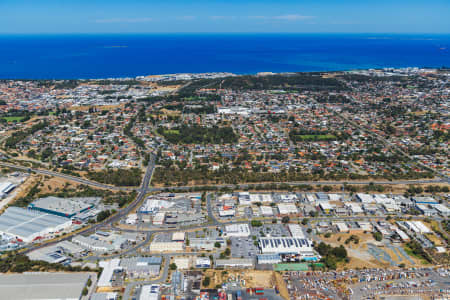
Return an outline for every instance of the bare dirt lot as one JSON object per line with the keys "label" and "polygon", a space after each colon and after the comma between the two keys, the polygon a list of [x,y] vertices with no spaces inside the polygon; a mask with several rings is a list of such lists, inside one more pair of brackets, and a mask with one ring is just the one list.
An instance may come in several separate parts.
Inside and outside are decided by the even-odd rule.
{"label": "bare dirt lot", "polygon": [[211,281],[208,287],[210,288],[222,283],[231,282],[239,280],[240,281],[245,280],[245,287],[250,287],[273,288],[276,283],[274,275],[274,272],[270,271],[248,270],[224,270],[226,271],[209,269],[205,271],[205,277],[209,277]]}
{"label": "bare dirt lot", "polygon": [[[392,267],[391,263],[383,259],[376,259],[370,252],[371,248],[377,248],[377,251],[381,253],[386,253],[395,264],[405,264],[405,266],[410,267],[422,264],[418,260],[413,257],[409,256],[409,260],[403,255],[398,248],[402,248],[401,244],[392,245],[389,241],[376,242],[371,233],[361,233],[357,234],[341,233],[334,233],[331,237],[327,238],[321,235],[321,239],[326,243],[335,247],[338,246],[343,245],[346,249],[350,258],[349,263],[340,265],[339,269],[348,268],[346,269],[355,268],[359,268]],[[359,237],[359,242],[355,243],[352,241],[346,244],[345,241],[352,235]],[[389,244],[387,247],[385,243]]]}

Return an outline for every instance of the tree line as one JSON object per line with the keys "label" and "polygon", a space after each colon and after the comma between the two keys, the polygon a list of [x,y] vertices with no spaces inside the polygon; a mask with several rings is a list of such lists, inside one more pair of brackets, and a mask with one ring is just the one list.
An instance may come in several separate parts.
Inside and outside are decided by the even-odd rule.
{"label": "tree line", "polygon": [[165,139],[171,143],[176,144],[212,144],[235,143],[238,141],[238,137],[235,133],[231,127],[216,127],[218,126],[208,127],[200,126],[196,125],[192,126],[183,125],[178,127],[168,130],[162,127],[158,127],[157,131],[160,135],[164,136]]}
{"label": "tree line", "polygon": [[142,176],[142,171],[138,168],[132,168],[128,169],[107,169],[96,172],[94,171],[89,171],[86,176],[91,180],[106,184],[109,184],[117,186],[138,186],[141,184]]}
{"label": "tree line", "polygon": [[31,135],[38,131],[43,129],[49,125],[49,124],[46,119],[43,121],[33,125],[31,128],[24,130],[20,130],[15,132],[9,137],[5,140],[5,147],[8,148],[13,148],[19,143],[30,135]]}

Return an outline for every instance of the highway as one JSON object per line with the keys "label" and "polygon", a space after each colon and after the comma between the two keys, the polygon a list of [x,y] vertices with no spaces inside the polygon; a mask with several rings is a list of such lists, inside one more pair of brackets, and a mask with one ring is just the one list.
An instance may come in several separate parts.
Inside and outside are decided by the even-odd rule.
{"label": "highway", "polygon": [[285,182],[267,182],[255,183],[233,184],[222,184],[206,185],[184,186],[176,186],[160,188],[150,188],[149,191],[154,192],[169,190],[180,191],[185,191],[194,188],[209,187],[213,186],[219,188],[241,189],[245,189],[251,187],[269,184],[285,184],[294,186],[305,185],[341,185],[345,184],[352,185],[367,185],[372,183],[378,185],[405,185],[441,183],[447,180],[437,179],[409,180],[395,180],[391,181],[381,180],[372,180],[350,181],[307,181]]}
{"label": "highway", "polygon": [[[116,222],[128,214],[144,199],[146,194],[148,193],[149,185],[155,166],[155,155],[151,154],[150,160],[148,165],[138,194],[135,200],[134,200],[127,206],[112,216],[100,222],[86,228],[76,233],[79,234],[86,234],[94,232],[102,227],[112,224]],[[56,240],[38,245],[32,245],[28,248],[23,251],[24,254],[28,253],[34,250],[49,246],[50,245],[58,243],[58,242],[71,239],[74,235],[69,234],[65,236]]]}
{"label": "highway", "polygon": [[46,170],[31,168],[14,164],[4,162],[0,162],[0,166],[19,170],[25,172],[51,176],[73,181],[79,183],[96,187],[110,190],[125,191],[130,191],[135,190],[138,188],[126,187],[118,187],[110,185],[104,184],[74,176],[62,173]]}
{"label": "highway", "polygon": [[[244,189],[261,185],[270,184],[286,184],[294,186],[305,185],[341,185],[345,184],[354,185],[366,185],[372,183],[378,185],[390,185],[427,184],[448,182],[448,179],[439,179],[405,180],[395,180],[391,181],[385,180],[372,180],[350,181],[346,180],[336,181],[306,181],[284,182],[265,182],[255,183],[233,184],[215,184],[214,186],[218,188],[228,188],[233,189],[237,188]],[[4,162],[0,162],[0,166],[7,167],[30,173],[30,172],[38,174],[52,176],[99,188],[118,191],[131,191],[136,190],[138,191],[142,188],[128,187],[119,187],[105,184],[62,173],[46,170],[31,168]],[[148,192],[160,192],[168,189],[178,191],[187,191],[193,188],[209,187],[212,185],[196,185],[194,186],[176,186],[156,188],[148,188],[147,193]],[[155,158],[152,153],[153,161]],[[153,168],[154,167],[154,160],[153,163]]]}

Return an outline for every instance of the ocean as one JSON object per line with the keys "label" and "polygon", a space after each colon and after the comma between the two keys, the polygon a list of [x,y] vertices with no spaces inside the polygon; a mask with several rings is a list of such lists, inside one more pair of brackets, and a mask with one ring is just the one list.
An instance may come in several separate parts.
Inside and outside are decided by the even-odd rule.
{"label": "ocean", "polygon": [[240,74],[251,74],[259,72],[292,72],[325,71],[393,67],[450,67],[450,35],[404,35],[382,34],[138,34],[101,34],[97,35],[0,35],[0,79],[67,79],[90,78],[131,77],[143,75],[176,73],[229,72]]}

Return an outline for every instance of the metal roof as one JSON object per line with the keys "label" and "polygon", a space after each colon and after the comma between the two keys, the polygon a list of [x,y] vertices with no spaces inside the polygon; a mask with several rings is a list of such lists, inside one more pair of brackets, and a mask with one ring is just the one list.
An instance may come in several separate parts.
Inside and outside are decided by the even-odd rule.
{"label": "metal roof", "polygon": [[34,234],[53,229],[69,222],[67,218],[60,217],[26,209],[17,207],[9,207],[0,217],[0,231],[13,235],[16,235],[25,238]]}
{"label": "metal roof", "polygon": [[38,273],[10,274],[0,274],[0,294],[3,299],[13,299],[17,300],[28,299],[80,299],[82,291],[90,275],[89,273],[48,273],[40,272]]}

